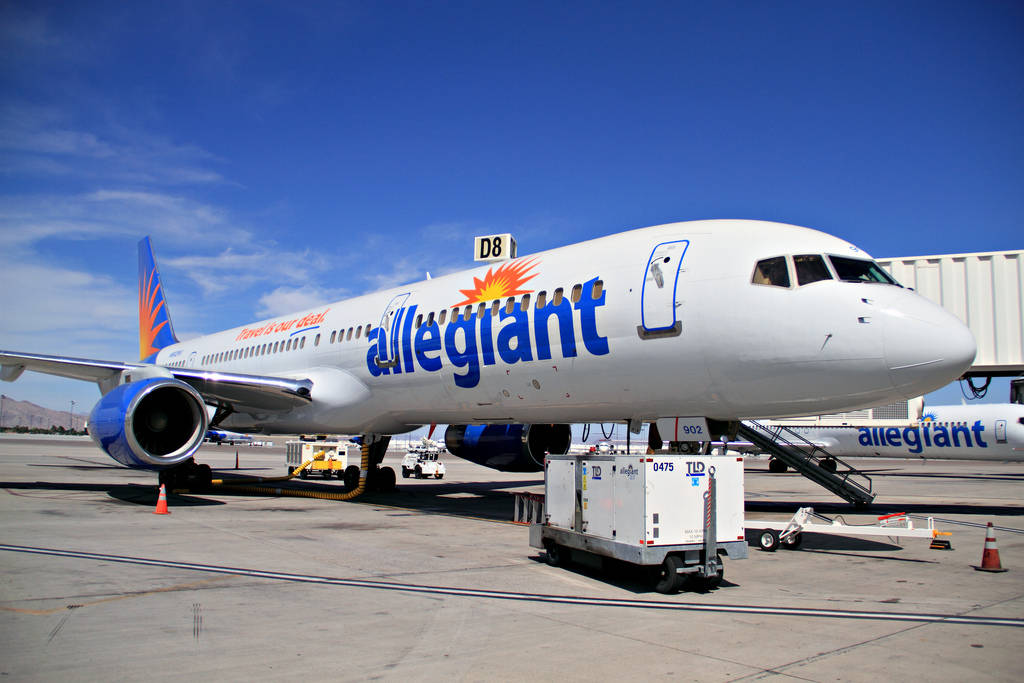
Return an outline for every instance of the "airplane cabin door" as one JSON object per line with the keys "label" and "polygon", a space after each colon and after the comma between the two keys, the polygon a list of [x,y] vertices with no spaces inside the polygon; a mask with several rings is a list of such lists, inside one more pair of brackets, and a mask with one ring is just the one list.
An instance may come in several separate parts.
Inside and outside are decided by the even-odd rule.
{"label": "airplane cabin door", "polygon": [[400,330],[401,320],[405,311],[404,306],[410,295],[409,293],[403,293],[395,296],[384,310],[378,328],[382,332],[378,334],[377,355],[376,363],[378,367],[385,368],[395,367],[400,360]]}
{"label": "airplane cabin door", "polygon": [[638,328],[638,333],[641,338],[651,338],[680,335],[682,326],[677,318],[676,311],[679,304],[678,293],[678,278],[682,263],[689,244],[688,239],[659,243],[652,251],[645,269],[641,297],[642,301],[641,324]]}

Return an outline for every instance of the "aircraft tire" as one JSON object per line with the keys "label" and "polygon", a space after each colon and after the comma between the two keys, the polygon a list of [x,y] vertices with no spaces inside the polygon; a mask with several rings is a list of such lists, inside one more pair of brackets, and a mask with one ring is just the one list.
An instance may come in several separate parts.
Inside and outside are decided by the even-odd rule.
{"label": "aircraft tire", "polygon": [[358,486],[360,473],[359,467],[354,465],[349,465],[345,470],[343,475],[344,487],[346,491],[354,490]]}
{"label": "aircraft tire", "polygon": [[382,492],[389,492],[394,490],[396,486],[396,475],[394,470],[390,467],[381,467],[378,471],[378,489]]}

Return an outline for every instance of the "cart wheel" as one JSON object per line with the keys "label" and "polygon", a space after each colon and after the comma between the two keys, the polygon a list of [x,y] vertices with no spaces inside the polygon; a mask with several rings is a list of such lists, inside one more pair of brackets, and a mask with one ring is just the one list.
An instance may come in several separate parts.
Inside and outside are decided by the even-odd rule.
{"label": "cart wheel", "polygon": [[778,532],[772,529],[766,529],[761,531],[758,537],[759,546],[763,550],[769,552],[773,552],[778,549],[779,541]]}
{"label": "cart wheel", "polygon": [[678,569],[682,567],[682,561],[678,556],[672,555],[667,555],[658,572],[654,587],[656,591],[665,594],[670,594],[678,591],[684,579],[683,575],[678,573]]}
{"label": "cart wheel", "polygon": [[690,575],[689,587],[699,591],[706,591],[715,589],[720,585],[724,577],[724,562],[720,556],[716,558],[716,574],[709,576],[699,576],[695,573]]}
{"label": "cart wheel", "polygon": [[800,547],[802,540],[802,534],[798,532],[781,539],[782,545],[785,549],[795,550]]}
{"label": "cart wheel", "polygon": [[550,566],[561,567],[566,565],[568,560],[569,551],[556,543],[552,542],[545,543],[546,561]]}

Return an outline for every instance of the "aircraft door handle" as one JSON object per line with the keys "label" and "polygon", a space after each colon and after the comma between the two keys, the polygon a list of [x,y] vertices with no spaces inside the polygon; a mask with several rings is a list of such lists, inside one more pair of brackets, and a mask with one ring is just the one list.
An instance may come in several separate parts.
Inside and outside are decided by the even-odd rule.
{"label": "aircraft door handle", "polygon": [[652,263],[650,267],[650,272],[653,277],[658,288],[663,288],[664,284],[664,278],[660,266],[656,263]]}

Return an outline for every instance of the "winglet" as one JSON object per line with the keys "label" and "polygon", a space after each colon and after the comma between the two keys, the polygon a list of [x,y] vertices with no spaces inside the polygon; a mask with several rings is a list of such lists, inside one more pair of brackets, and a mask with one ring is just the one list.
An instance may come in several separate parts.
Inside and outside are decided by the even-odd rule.
{"label": "winglet", "polygon": [[138,243],[139,265],[139,326],[140,359],[145,362],[153,362],[158,352],[165,347],[178,342],[172,327],[164,293],[154,258],[149,236]]}

